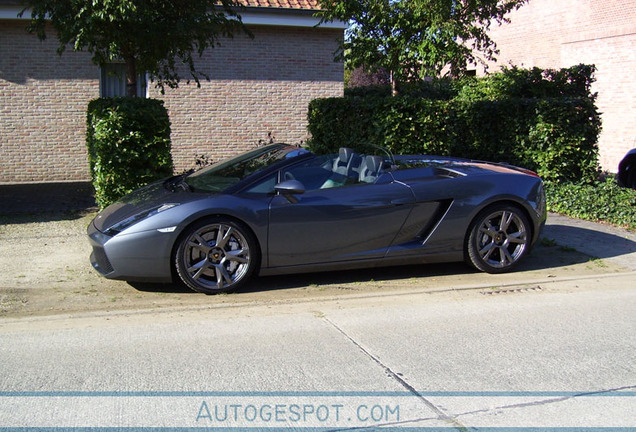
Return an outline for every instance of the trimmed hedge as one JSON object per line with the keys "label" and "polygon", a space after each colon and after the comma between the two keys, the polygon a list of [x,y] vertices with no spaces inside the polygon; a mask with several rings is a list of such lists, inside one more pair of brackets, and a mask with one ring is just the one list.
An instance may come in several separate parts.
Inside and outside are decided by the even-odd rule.
{"label": "trimmed hedge", "polygon": [[572,68],[554,71],[510,69],[486,78],[452,82],[447,80],[404,87],[402,93],[395,97],[384,96],[375,86],[366,97],[362,89],[349,93],[355,95],[342,98],[317,99],[311,102],[308,113],[311,149],[319,153],[331,153],[342,147],[353,147],[363,151],[370,146],[383,146],[397,154],[414,154],[425,153],[504,162],[522,166],[537,171],[546,181],[594,181],[598,172],[598,151],[596,145],[600,129],[600,117],[595,104],[595,96],[589,91],[594,67],[581,65]]}
{"label": "trimmed hedge", "polygon": [[95,198],[100,208],[104,208],[126,194],[153,181],[172,175],[173,167],[171,154],[170,123],[167,111],[160,100],[137,98],[100,98],[89,102],[87,114],[87,144],[91,176],[95,190]]}

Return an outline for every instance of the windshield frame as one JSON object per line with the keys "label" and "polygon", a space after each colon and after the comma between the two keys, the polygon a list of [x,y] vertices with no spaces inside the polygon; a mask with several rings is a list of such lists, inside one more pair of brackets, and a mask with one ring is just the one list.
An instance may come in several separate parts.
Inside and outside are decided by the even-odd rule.
{"label": "windshield frame", "polygon": [[[293,160],[299,160],[305,156],[314,154],[303,148],[286,144],[272,144],[264,147],[260,147],[244,153],[228,158],[189,174],[185,176],[183,180],[194,193],[230,193],[244,188],[246,184],[250,184],[255,180],[264,176]],[[261,164],[258,159],[262,159]]]}

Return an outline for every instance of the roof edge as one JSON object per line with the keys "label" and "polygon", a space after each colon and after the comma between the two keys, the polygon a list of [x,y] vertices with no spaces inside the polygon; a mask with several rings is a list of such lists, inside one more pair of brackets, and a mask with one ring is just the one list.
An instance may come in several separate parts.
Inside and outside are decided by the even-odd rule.
{"label": "roof edge", "polygon": [[[314,27],[332,29],[343,29],[347,28],[347,24],[343,22],[327,22],[321,24],[320,19],[314,15],[317,10],[266,7],[246,7],[239,13],[244,24],[249,25],[275,26],[292,27]],[[23,10],[23,6],[13,5],[4,5],[0,4],[0,19],[26,20],[30,19],[30,15],[27,11],[22,18],[17,15]]]}

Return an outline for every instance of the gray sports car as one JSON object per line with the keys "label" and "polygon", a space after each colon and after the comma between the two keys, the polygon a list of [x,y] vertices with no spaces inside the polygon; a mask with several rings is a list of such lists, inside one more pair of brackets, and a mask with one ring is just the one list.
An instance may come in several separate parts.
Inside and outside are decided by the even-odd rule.
{"label": "gray sports car", "polygon": [[99,213],[89,226],[88,233],[92,247],[91,262],[97,271],[108,278],[132,281],[161,282],[181,281],[193,290],[206,293],[226,292],[242,286],[254,273],[265,275],[465,260],[479,270],[495,273],[511,270],[528,254],[539,235],[546,218],[545,199],[542,180],[531,171],[507,165],[440,157],[360,154],[346,147],[333,155],[317,155],[298,147],[274,143],[197,171],[152,184],[128,195]]}

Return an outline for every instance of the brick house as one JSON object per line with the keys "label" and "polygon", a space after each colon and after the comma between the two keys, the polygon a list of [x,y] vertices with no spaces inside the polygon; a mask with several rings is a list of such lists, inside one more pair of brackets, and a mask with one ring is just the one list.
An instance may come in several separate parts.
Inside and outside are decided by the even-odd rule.
{"label": "brick house", "polygon": [[[210,81],[201,80],[201,87],[183,82],[177,90],[167,89],[164,96],[150,84],[143,91],[147,96],[164,100],[172,122],[173,157],[177,171],[193,166],[196,154],[204,154],[215,160],[253,147],[271,132],[277,141],[299,143],[307,138],[306,117],[308,104],[313,98],[339,96],[343,93],[343,64],[332,61],[338,39],[343,37],[344,24],[338,23],[315,27],[319,20],[313,16],[318,0],[244,0],[247,9],[240,14],[256,38],[238,35],[204,54],[199,67],[210,77]],[[86,107],[89,101],[112,91],[112,77],[91,62],[90,54],[68,50],[60,57],[56,52],[58,41],[50,31],[44,43],[24,30],[28,21],[16,17],[21,8],[17,0],[0,0],[0,183],[23,182],[80,181],[89,179],[85,140]]]}
{"label": "brick house", "polygon": [[500,51],[497,64],[490,67],[490,72],[500,65],[516,65],[522,67],[558,68],[571,66],[582,63],[596,65],[597,69],[593,91],[598,92],[597,104],[602,115],[603,129],[599,140],[600,160],[603,169],[615,172],[619,161],[630,148],[636,148],[636,0],[530,0],[527,4],[508,15],[512,22],[499,26],[494,24],[489,33]]}

